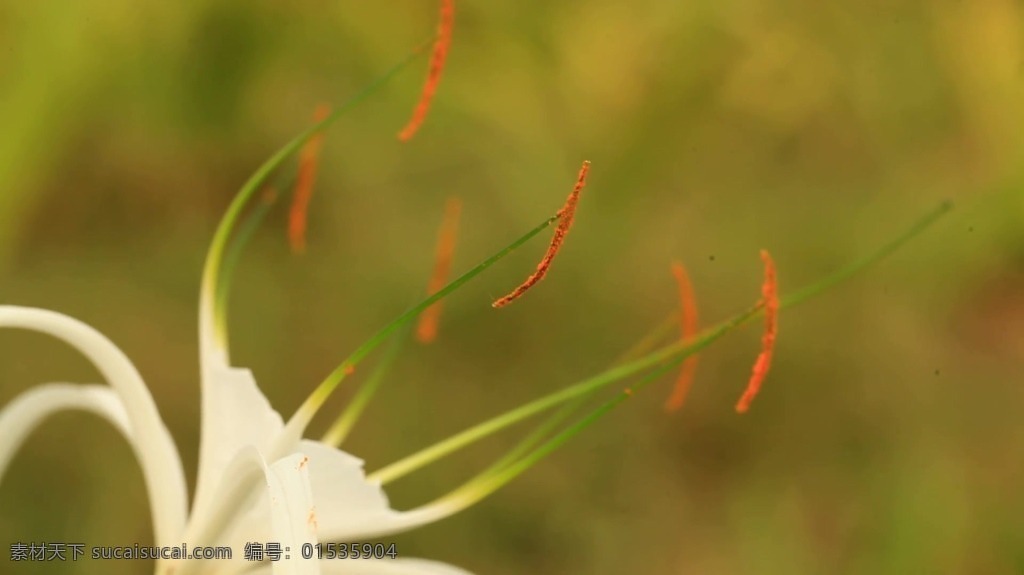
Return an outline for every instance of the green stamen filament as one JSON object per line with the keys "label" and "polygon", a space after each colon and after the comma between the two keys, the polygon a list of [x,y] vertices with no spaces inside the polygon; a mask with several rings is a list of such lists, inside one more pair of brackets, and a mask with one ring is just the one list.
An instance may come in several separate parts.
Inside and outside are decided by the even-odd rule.
{"label": "green stamen filament", "polygon": [[[589,394],[605,386],[667,361],[678,363],[763,312],[758,305],[704,332],[691,342],[678,342],[667,346],[642,358],[605,371],[574,385],[529,403],[471,428],[383,468],[369,475],[368,479],[387,483],[440,459],[466,446],[531,416],[572,400]],[[951,209],[952,203],[945,202],[915,224],[906,232],[872,254],[854,262],[835,273],[781,300],[779,308],[787,308],[807,301],[884,258],[923,231]],[[512,466],[496,472],[500,474],[508,472]]]}
{"label": "green stamen filament", "polygon": [[380,481],[385,484],[444,457],[466,446],[527,418],[582,396],[586,396],[608,385],[666,361],[676,359],[676,355],[686,357],[706,347],[729,331],[748,321],[759,312],[759,308],[753,308],[705,332],[692,342],[678,342],[665,347],[643,358],[605,371],[574,385],[539,399],[480,424],[392,464],[369,475],[367,479]]}
{"label": "green stamen filament", "polygon": [[321,442],[339,447],[352,429],[398,356],[406,341],[406,334],[402,333],[395,336],[393,341],[368,379],[362,384],[349,405],[335,421],[324,435]]}
{"label": "green stamen filament", "polygon": [[[537,445],[562,423],[584,406],[591,396],[583,395],[562,406],[537,427],[500,459],[478,475],[480,477],[500,470],[517,459]],[[665,339],[677,324],[677,313],[673,313],[664,320],[612,363],[610,367],[614,367],[639,357],[650,351],[661,341]]]}
{"label": "green stamen filament", "polygon": [[288,423],[286,434],[293,435],[306,427],[319,408],[346,377],[348,370],[353,368],[380,345],[394,332],[409,323],[430,306],[453,292],[544,230],[559,219],[557,215],[546,219],[530,231],[521,236],[493,255],[448,284],[443,288],[403,313],[375,334],[350,355],[320,384],[300,407]]}
{"label": "green stamen filament", "polygon": [[[216,231],[203,269],[202,294],[217,294],[226,246],[243,212],[258,189],[262,187],[273,172],[301,149],[306,142],[318,133],[327,129],[339,118],[378,90],[388,81],[418,57],[429,42],[425,42],[388,71],[352,97],[336,110],[321,121],[308,128],[282,147],[258,168],[242,187],[229,206]],[[224,315],[218,312],[214,300],[212,312],[215,319],[212,334],[225,350],[227,349],[227,333]]]}

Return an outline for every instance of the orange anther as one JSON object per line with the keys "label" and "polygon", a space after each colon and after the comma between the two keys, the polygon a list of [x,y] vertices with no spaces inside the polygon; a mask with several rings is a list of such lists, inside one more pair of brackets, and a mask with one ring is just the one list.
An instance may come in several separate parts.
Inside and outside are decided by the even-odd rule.
{"label": "orange anther", "polygon": [[[458,198],[452,197],[447,200],[443,219],[439,234],[436,251],[435,266],[428,287],[428,296],[432,295],[444,287],[451,268],[462,204]],[[430,343],[436,338],[442,302],[438,301],[429,307],[421,314],[417,328],[416,337],[422,343]]]}
{"label": "orange anther", "polygon": [[[323,137],[322,133],[317,133],[308,140],[302,149],[300,154],[298,174],[289,216],[289,240],[293,253],[302,253],[305,249],[305,235],[308,207],[311,197],[318,167],[319,153],[322,143]],[[330,108],[325,104],[320,104],[316,109],[314,115],[314,121],[319,122],[325,119],[330,113]]]}
{"label": "orange anther", "polygon": [[492,307],[499,308],[511,303],[544,278],[554,258],[561,247],[568,232],[571,227],[581,192],[585,185],[586,178],[590,165],[590,161],[584,161],[578,175],[577,182],[562,208],[555,215],[560,219],[553,237],[545,254],[534,272],[519,286],[511,292],[492,303]]}
{"label": "orange anther", "polygon": [[441,77],[451,42],[454,23],[455,11],[454,0],[441,0],[437,38],[434,44],[427,77],[419,100],[408,123],[401,131],[397,137],[402,141],[409,141],[424,122]]}
{"label": "orange anther", "polygon": [[762,250],[761,255],[765,268],[760,305],[765,308],[765,328],[762,340],[762,349],[753,367],[752,374],[747,387],[736,406],[736,412],[745,413],[759,390],[770,368],[777,332],[777,319],[779,308],[778,288],[775,265],[768,251]]}
{"label": "orange anther", "polygon": [[[684,342],[694,338],[698,332],[699,318],[694,293],[691,282],[685,268],[681,262],[672,262],[672,272],[678,285],[680,304],[680,318],[681,336]],[[693,379],[697,364],[697,356],[691,356],[684,361],[672,393],[665,405],[666,410],[673,411],[680,409],[684,403]]]}

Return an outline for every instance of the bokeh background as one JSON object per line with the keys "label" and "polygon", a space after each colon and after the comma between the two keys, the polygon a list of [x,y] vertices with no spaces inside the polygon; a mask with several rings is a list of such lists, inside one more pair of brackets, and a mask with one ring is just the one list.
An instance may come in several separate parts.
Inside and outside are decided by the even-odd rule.
{"label": "bokeh background", "polygon": [[[481,574],[1024,573],[1024,107],[1024,6],[1012,0],[914,2],[495,0],[458,3],[454,42],[440,89],[424,129],[407,145],[395,139],[419,95],[427,60],[417,62],[336,125],[326,138],[305,256],[288,253],[285,209],[273,212],[238,268],[231,320],[234,361],[252,368],[271,402],[287,416],[348,351],[424,294],[445,197],[458,195],[466,204],[454,269],[463,271],[558,208],[584,158],[594,165],[572,234],[547,280],[521,301],[499,312],[488,305],[531,271],[546,242],[540,237],[448,300],[436,344],[409,346],[347,445],[373,470],[449,434],[602,369],[677,305],[668,263],[676,257],[688,265],[707,324],[743,309],[759,296],[761,247],[775,255],[783,292],[791,291],[874,249],[947,198],[957,203],[953,214],[884,263],[808,304],[783,312],[774,369],[748,416],[732,412],[759,347],[759,328],[738,331],[704,352],[687,406],[671,416],[661,410],[672,379],[650,388],[502,491],[453,518],[396,539],[400,555],[442,559]],[[216,222],[245,178],[276,148],[305,128],[318,102],[340,103],[394,64],[435,30],[437,4],[426,0],[258,2],[235,0],[149,2],[0,2],[0,290],[3,302],[57,309],[96,326],[121,346],[144,374],[194,481],[198,437],[197,298],[201,264]],[[152,540],[146,492],[130,450],[109,426],[85,414],[63,414],[32,435],[0,488],[2,573],[148,573],[148,562],[8,564],[10,541],[59,541],[124,545]],[[0,331],[0,405],[41,381],[97,381],[98,373],[70,349],[41,335]],[[410,507],[449,491],[512,446],[529,423],[418,473],[388,490],[397,507]],[[323,430],[348,396],[340,392],[313,430]]]}

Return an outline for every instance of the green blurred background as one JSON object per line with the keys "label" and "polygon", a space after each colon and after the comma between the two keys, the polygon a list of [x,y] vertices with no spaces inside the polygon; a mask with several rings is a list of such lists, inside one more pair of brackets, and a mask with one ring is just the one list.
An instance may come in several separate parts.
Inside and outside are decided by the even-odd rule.
{"label": "green blurred background", "polygon": [[[702,354],[695,385],[683,412],[663,414],[672,378],[642,394],[507,488],[454,518],[395,539],[400,554],[446,560],[481,574],[762,573],[1024,573],[1024,135],[1024,6],[1012,0],[914,2],[495,0],[458,3],[453,46],[440,89],[424,128],[409,145],[395,139],[418,97],[427,64],[422,59],[336,125],[326,139],[305,256],[288,253],[284,209],[276,210],[254,240],[238,272],[231,318],[234,361],[251,368],[274,405],[287,416],[348,351],[423,294],[444,199],[457,194],[466,204],[454,269],[463,271],[555,210],[570,190],[581,159],[594,162],[576,225],[548,280],[521,301],[498,313],[488,305],[531,271],[546,241],[539,238],[448,300],[436,344],[410,346],[347,445],[373,469],[456,431],[602,369],[677,305],[668,262],[679,257],[689,267],[706,324],[743,309],[759,295],[761,247],[774,253],[784,293],[819,278],[887,241],[945,198],[957,202],[952,215],[890,259],[811,303],[783,312],[773,371],[748,416],[732,412],[760,345],[756,326],[731,335]],[[146,378],[194,481],[198,434],[196,322],[199,270],[215,224],[243,180],[276,148],[306,126],[318,102],[339,103],[391,66],[436,28],[436,1],[3,1],[0,7],[0,270],[3,302],[57,309],[91,323],[121,345]],[[145,562],[6,564],[9,541],[61,541],[121,545],[150,541],[150,514],[140,473],[127,446],[109,426],[87,415],[65,413],[32,436],[0,489],[2,573],[148,573]],[[97,381],[97,372],[71,350],[41,335],[0,331],[0,404],[43,381]],[[408,508],[446,492],[503,453],[527,424],[389,488],[394,505]],[[343,407],[343,392],[328,407],[331,416]]]}

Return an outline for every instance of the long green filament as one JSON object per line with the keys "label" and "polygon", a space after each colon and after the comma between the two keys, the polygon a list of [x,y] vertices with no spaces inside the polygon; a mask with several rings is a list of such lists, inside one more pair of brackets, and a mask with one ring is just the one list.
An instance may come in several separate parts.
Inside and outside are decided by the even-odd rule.
{"label": "long green filament", "polygon": [[848,265],[839,271],[824,278],[818,282],[785,297],[780,300],[781,307],[786,307],[800,303],[817,295],[846,280],[895,252],[906,243],[924,231],[954,207],[952,201],[947,200],[918,221],[905,232],[876,251]]}
{"label": "long green filament", "polygon": [[559,219],[557,214],[542,222],[534,228],[441,289],[406,311],[380,330],[353,352],[321,383],[300,407],[287,426],[305,427],[319,408],[336,388],[357,365],[363,359],[385,341],[392,333],[410,322],[431,305],[448,295],[534,237]]}
{"label": "long green filament", "polygon": [[[546,438],[562,423],[584,406],[591,396],[587,395],[582,395],[559,408],[525,437],[500,459],[477,476],[482,477],[498,471],[516,461]],[[678,322],[677,318],[678,314],[675,311],[612,363],[611,367],[633,360],[653,350],[656,345],[666,338]]]}
{"label": "long green filament", "polygon": [[[348,100],[323,120],[314,124],[282,147],[259,167],[245,183],[230,204],[215,233],[204,267],[202,285],[202,292],[209,294],[217,293],[226,247],[241,216],[255,194],[266,182],[273,172],[300,150],[305,143],[317,133],[327,129],[339,118],[378,90],[387,82],[423,53],[423,48],[430,43],[426,42],[414,50],[401,61]],[[223,347],[227,349],[226,317],[214,309],[214,336]]]}
{"label": "long green filament", "polygon": [[[396,462],[369,475],[369,479],[387,483],[440,459],[466,446],[531,416],[589,394],[610,384],[666,361],[678,362],[706,347],[719,338],[758,315],[762,309],[755,307],[736,316],[732,319],[702,332],[694,341],[671,344],[640,359],[610,369],[572,386],[539,399],[480,424]],[[835,273],[781,300],[780,307],[787,308],[805,302],[881,260],[926,229],[951,209],[952,203],[945,202],[916,223],[906,232],[870,255],[854,262]],[[507,472],[512,466],[495,472],[499,474]]]}
{"label": "long green filament", "polygon": [[235,269],[241,257],[242,252],[273,206],[280,195],[268,189],[267,194],[242,220],[237,227],[237,231],[227,247],[223,261],[221,278],[218,284],[215,299],[215,311],[218,323],[226,324],[229,296]]}
{"label": "long green filament", "polygon": [[755,307],[704,332],[692,342],[680,342],[667,346],[640,359],[610,369],[574,385],[539,399],[480,424],[390,465],[369,475],[367,479],[380,481],[385,484],[450,454],[465,446],[475,442],[538,413],[543,412],[579,397],[588,395],[610,384],[631,376],[665,361],[687,357],[703,349],[730,331],[754,317],[761,309]]}
{"label": "long green filament", "polygon": [[444,506],[451,514],[465,509],[496,491],[563,445],[575,436],[631,397],[632,393],[660,378],[681,363],[686,356],[682,355],[654,370],[631,388],[631,391],[623,391],[553,437],[527,455],[500,468],[496,465],[491,467],[496,469],[490,473],[482,473],[448,494],[429,504],[424,507]]}
{"label": "long green filament", "polygon": [[[406,339],[403,333],[396,338],[368,380],[364,382],[345,411],[337,418],[322,439],[324,443],[340,446],[356,422],[380,384],[384,376],[396,358]],[[488,470],[493,471],[515,460],[535,446],[585,403],[588,397],[582,396],[572,403],[562,407]],[[672,314],[663,321],[612,364],[613,366],[635,358],[651,350],[669,333],[676,323],[676,314]]]}
{"label": "long green filament", "polygon": [[392,342],[368,379],[362,384],[349,405],[335,421],[322,438],[322,442],[337,447],[341,445],[364,410],[398,356],[408,339],[407,333],[403,332],[395,336]]}

